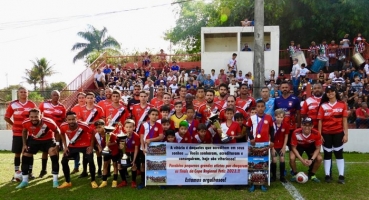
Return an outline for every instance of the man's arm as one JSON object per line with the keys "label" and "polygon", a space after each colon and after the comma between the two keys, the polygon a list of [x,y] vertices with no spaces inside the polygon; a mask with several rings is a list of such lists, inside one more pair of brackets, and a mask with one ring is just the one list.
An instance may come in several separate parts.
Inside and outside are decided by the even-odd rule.
{"label": "man's arm", "polygon": [[4,120],[12,126],[13,126],[14,123],[13,122],[10,118],[6,117],[4,117]]}

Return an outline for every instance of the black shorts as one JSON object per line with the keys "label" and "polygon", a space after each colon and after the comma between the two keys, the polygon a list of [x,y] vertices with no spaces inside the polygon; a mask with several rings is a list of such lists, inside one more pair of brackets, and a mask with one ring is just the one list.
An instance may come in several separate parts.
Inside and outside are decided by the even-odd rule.
{"label": "black shorts", "polygon": [[316,148],[315,144],[313,144],[307,147],[300,146],[296,146],[297,151],[299,152],[300,156],[302,156],[305,151],[309,159],[312,157],[316,149]]}
{"label": "black shorts", "polygon": [[272,157],[279,157],[277,156],[282,157],[285,155],[281,154],[281,149],[283,148],[274,148],[275,152],[274,156],[272,153]]}
{"label": "black shorts", "polygon": [[340,132],[342,133],[332,134],[328,134],[322,133],[322,136],[324,140],[323,147],[323,149],[341,148],[341,146],[343,150],[343,144],[342,140],[344,136],[344,132]]}
{"label": "black shorts", "polygon": [[13,136],[12,145],[12,152],[15,153],[20,153],[18,154],[22,153],[23,143],[22,136]]}
{"label": "black shorts", "polygon": [[66,156],[70,159],[74,159],[79,156],[79,153],[83,153],[84,157],[86,155],[87,147],[71,147],[73,148],[68,148],[69,150],[69,154]]}
{"label": "black shorts", "polygon": [[[129,158],[131,162],[133,161],[134,157],[134,152],[127,152],[126,154]],[[135,161],[136,166],[139,166],[140,165],[139,158],[138,159],[139,155],[139,151],[138,153]]]}
{"label": "black shorts", "polygon": [[104,154],[103,159],[104,163],[106,161],[112,160],[112,162],[118,162],[120,159],[120,154],[119,153],[115,155],[105,155]]}
{"label": "black shorts", "polygon": [[98,81],[95,79],[96,82],[99,87],[103,87],[103,83],[100,81]]}
{"label": "black shorts", "polygon": [[35,140],[31,138],[30,137],[27,141],[27,144],[28,148],[27,153],[33,154],[37,154],[38,151],[44,152],[48,152],[48,151],[51,147],[55,147],[55,141],[54,139],[44,140]]}

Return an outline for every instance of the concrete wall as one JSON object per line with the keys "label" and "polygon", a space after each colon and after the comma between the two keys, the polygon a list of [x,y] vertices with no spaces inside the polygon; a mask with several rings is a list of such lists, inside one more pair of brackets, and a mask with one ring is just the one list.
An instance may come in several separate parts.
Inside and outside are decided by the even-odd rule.
{"label": "concrete wall", "polygon": [[[238,54],[237,60],[238,70],[242,70],[244,75],[249,71],[253,73],[253,65],[254,55],[253,51],[249,52],[242,52],[241,50],[245,42],[249,43],[250,48],[253,50],[254,35],[254,27],[203,27],[201,30],[201,66],[205,71],[206,75],[210,73],[211,69],[215,69],[217,75],[221,69],[225,69],[234,52]],[[264,29],[265,34],[264,43],[271,43],[271,51],[264,52],[265,72],[266,77],[269,76],[271,70],[278,72],[279,58],[279,39],[280,35],[279,26],[265,26]],[[230,39],[231,35],[236,35],[236,38]],[[236,48],[234,48],[234,43],[238,44]],[[223,35],[224,39],[218,38]],[[232,49],[237,49],[233,51]]]}
{"label": "concrete wall", "polygon": [[[367,142],[369,139],[369,134],[368,134],[366,129],[349,129],[349,141],[344,147],[344,151],[351,152],[356,151],[354,152],[369,153],[369,144],[368,146]],[[12,132],[9,130],[0,130],[0,150],[11,150],[12,138]]]}

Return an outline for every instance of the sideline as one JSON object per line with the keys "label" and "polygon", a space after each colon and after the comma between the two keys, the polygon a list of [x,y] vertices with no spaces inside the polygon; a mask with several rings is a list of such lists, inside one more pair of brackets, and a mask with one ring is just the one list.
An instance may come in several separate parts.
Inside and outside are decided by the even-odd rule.
{"label": "sideline", "polygon": [[299,194],[298,190],[289,182],[285,183],[282,183],[282,184],[285,188],[291,195],[295,200],[304,200],[304,199],[300,193]]}

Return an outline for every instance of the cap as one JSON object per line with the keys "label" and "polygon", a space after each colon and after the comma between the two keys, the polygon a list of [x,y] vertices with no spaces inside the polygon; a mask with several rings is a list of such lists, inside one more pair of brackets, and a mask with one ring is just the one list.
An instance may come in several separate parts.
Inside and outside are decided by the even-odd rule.
{"label": "cap", "polygon": [[325,93],[329,92],[330,91],[336,91],[336,88],[335,87],[330,85],[331,86],[327,86],[325,89]]}
{"label": "cap", "polygon": [[186,121],[182,121],[179,123],[179,127],[183,126],[187,128],[189,127],[189,123]]}
{"label": "cap", "polygon": [[164,82],[164,80],[160,80],[160,82]]}
{"label": "cap", "polygon": [[313,124],[313,122],[312,118],[308,117],[306,117],[302,120],[302,124]]}

